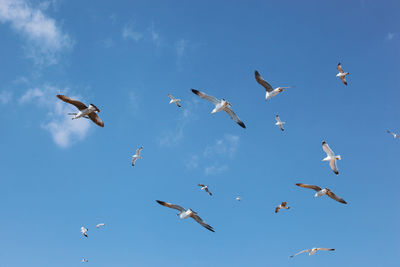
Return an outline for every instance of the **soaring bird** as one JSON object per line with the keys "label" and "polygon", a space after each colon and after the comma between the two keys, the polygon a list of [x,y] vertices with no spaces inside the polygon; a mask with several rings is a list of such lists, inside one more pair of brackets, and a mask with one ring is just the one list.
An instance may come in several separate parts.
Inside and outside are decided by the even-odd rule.
{"label": "soaring bird", "polygon": [[135,161],[138,159],[142,159],[142,156],[141,158],[140,153],[143,148],[143,146],[142,146],[136,150],[136,155],[135,153],[132,157],[132,166],[135,166]]}
{"label": "soaring bird", "polygon": [[181,99],[177,99],[172,96],[173,95],[168,94],[168,97],[171,99],[169,103],[172,104],[170,103],[174,103],[179,107],[181,107],[180,103],[181,101]]}
{"label": "soaring bird", "polygon": [[275,96],[279,93],[284,91],[284,89],[288,88],[292,88],[290,87],[278,87],[274,89],[266,80],[265,81],[256,69],[255,72],[255,78],[257,82],[265,88],[266,92],[266,97],[265,95],[266,100],[267,100]]}
{"label": "soaring bird", "polygon": [[336,161],[339,160],[341,160],[341,156],[339,155],[335,155],[333,151],[325,141],[322,142],[322,147],[325,152],[328,155],[321,161],[329,161],[329,164],[334,173],[337,175],[339,174]]}
{"label": "soaring bird", "polygon": [[205,190],[205,192],[207,192],[211,197],[212,195],[212,194],[209,190],[208,186],[203,184],[199,184],[197,185],[201,187],[201,190]]}
{"label": "soaring bird", "polygon": [[400,137],[400,135],[396,133],[392,132],[388,130],[387,129],[387,133],[391,134],[391,136],[392,134],[395,139]]}
{"label": "soaring bird", "polygon": [[313,249],[309,249],[301,251],[295,254],[290,256],[292,258],[297,255],[298,255],[302,253],[309,253],[310,256],[314,254],[318,251],[320,250],[325,251],[333,251],[336,249],[326,248],[311,248]]}
{"label": "soaring bird", "polygon": [[81,233],[86,237],[88,237],[87,233],[88,231],[88,229],[82,226],[81,229]]}
{"label": "soaring bird", "polygon": [[337,70],[340,72],[336,75],[336,77],[340,77],[340,78],[345,85],[347,85],[346,76],[347,75],[351,74],[348,72],[344,72],[343,68],[342,67],[340,61],[337,66]]}
{"label": "soaring bird", "polygon": [[278,213],[280,209],[289,209],[291,208],[287,206],[287,202],[282,202],[280,205],[275,208],[275,213]]}
{"label": "soaring bird", "polygon": [[243,128],[246,128],[245,124],[244,124],[234,112],[231,108],[232,106],[229,102],[224,99],[219,100],[216,98],[212,96],[206,94],[200,91],[193,89],[191,89],[193,93],[204,99],[208,100],[209,101],[215,105],[215,108],[211,111],[211,115],[212,114],[223,110],[224,111],[238,124]]}
{"label": "soaring bird", "polygon": [[105,223],[100,223],[96,225],[96,228],[104,227],[105,225]]}
{"label": "soaring bird", "polygon": [[95,105],[91,104],[88,107],[80,101],[72,99],[64,95],[57,95],[57,97],[63,101],[73,105],[79,110],[77,113],[68,113],[68,115],[73,115],[75,116],[71,119],[77,119],[82,117],[85,118],[90,119],[95,123],[101,127],[105,127],[103,122],[97,114],[100,111]]}
{"label": "soaring bird", "polygon": [[275,118],[277,122],[274,124],[276,125],[282,130],[280,131],[284,131],[283,123],[284,125],[285,123],[286,122],[282,122],[280,119],[279,115],[275,115],[277,116]]}
{"label": "soaring bird", "polygon": [[297,183],[296,185],[303,188],[306,188],[315,190],[317,193],[313,196],[315,197],[319,197],[324,195],[328,195],[331,198],[341,203],[346,204],[348,203],[345,200],[338,196],[333,193],[330,189],[326,188],[322,189],[318,186],[314,185],[303,184],[301,183]]}
{"label": "soaring bird", "polygon": [[196,212],[190,209],[187,209],[187,210],[180,206],[165,202],[164,201],[156,200],[157,203],[166,207],[178,210],[180,212],[177,214],[180,218],[181,219],[185,219],[189,217],[193,218],[194,220],[207,229],[215,233],[214,228],[204,222],[197,214]]}
{"label": "soaring bird", "polygon": [[241,201],[241,197],[239,196],[237,196],[236,199],[237,201]]}
{"label": "soaring bird", "polygon": [[89,261],[85,258],[83,258],[81,262],[84,263],[85,263]]}

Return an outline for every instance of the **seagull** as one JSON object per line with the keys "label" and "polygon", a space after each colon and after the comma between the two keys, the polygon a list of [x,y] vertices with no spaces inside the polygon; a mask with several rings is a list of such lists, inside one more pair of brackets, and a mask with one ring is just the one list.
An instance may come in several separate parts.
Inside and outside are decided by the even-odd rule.
{"label": "seagull", "polygon": [[95,105],[91,104],[88,107],[80,101],[72,99],[64,95],[57,95],[57,97],[63,101],[73,105],[79,110],[78,113],[68,113],[68,115],[73,115],[75,116],[71,119],[77,119],[82,117],[85,118],[90,119],[96,124],[101,127],[105,127],[103,122],[97,114],[100,111]]}
{"label": "seagull", "polygon": [[278,213],[280,209],[289,209],[291,208],[287,206],[287,202],[282,202],[280,205],[275,208],[275,213]]}
{"label": "seagull", "polygon": [[98,228],[106,226],[105,225],[105,223],[100,223],[95,226]]}
{"label": "seagull", "polygon": [[132,156],[132,166],[135,166],[135,161],[138,159],[142,159],[142,157],[140,155],[141,150],[143,149],[143,146],[142,146],[136,150],[136,154]]}
{"label": "seagull", "polygon": [[336,161],[339,160],[341,160],[341,156],[339,155],[335,155],[331,148],[329,146],[324,140],[322,143],[322,147],[325,152],[328,155],[321,161],[329,161],[329,164],[334,173],[337,175],[339,174]]}
{"label": "seagull", "polygon": [[295,254],[290,256],[292,259],[295,256],[305,252],[309,253],[310,256],[314,254],[318,251],[320,250],[327,251],[333,251],[336,249],[326,248],[311,248],[313,249],[304,250],[299,252]]}
{"label": "seagull", "polygon": [[387,133],[391,134],[391,136],[392,134],[395,139],[400,137],[399,134],[392,132],[388,130],[387,129]]}
{"label": "seagull", "polygon": [[315,198],[318,197],[322,196],[326,194],[327,195],[331,198],[341,203],[346,204],[348,203],[343,199],[333,193],[330,189],[326,188],[322,189],[318,186],[305,184],[299,183],[296,184],[296,185],[303,188],[306,188],[315,190],[317,192],[314,196]]}
{"label": "seagull", "polygon": [[241,201],[241,197],[239,196],[237,196],[236,199],[237,201]]}
{"label": "seagull", "polygon": [[205,192],[207,192],[211,197],[212,195],[212,194],[209,190],[207,185],[201,184],[199,184],[197,185],[201,187],[201,190],[205,190]]}
{"label": "seagull", "polygon": [[286,122],[282,122],[280,119],[279,115],[275,115],[277,116],[275,118],[277,122],[274,124],[276,125],[282,130],[280,131],[284,131],[283,123],[284,125],[285,123]]}
{"label": "seagull", "polygon": [[211,112],[211,114],[218,112],[222,110],[228,113],[229,116],[238,124],[243,128],[246,128],[245,124],[244,124],[234,112],[231,108],[232,106],[229,102],[224,99],[219,100],[216,98],[212,96],[210,96],[200,91],[193,89],[191,89],[193,93],[199,96],[204,99],[205,99],[209,101],[215,105],[215,107]]}
{"label": "seagull", "polygon": [[163,206],[178,210],[180,212],[177,214],[180,218],[181,219],[185,219],[189,217],[193,218],[194,220],[207,229],[215,233],[214,228],[204,222],[197,214],[196,212],[190,209],[185,210],[183,207],[162,201],[158,200],[156,200],[156,202]]}
{"label": "seagull", "polygon": [[84,258],[82,259],[82,263],[88,262],[88,260]]}
{"label": "seagull", "polygon": [[274,89],[268,82],[264,80],[257,70],[255,70],[255,78],[257,82],[265,88],[266,92],[266,97],[265,95],[266,100],[267,100],[275,96],[279,93],[283,91],[287,88],[292,88],[290,87],[278,87]]}
{"label": "seagull", "polygon": [[340,77],[340,78],[345,85],[347,85],[347,82],[345,78],[346,78],[346,75],[349,75],[349,72],[344,73],[346,72],[344,72],[340,62],[339,62],[337,66],[337,70],[340,72],[336,75],[336,77]]}
{"label": "seagull", "polygon": [[88,229],[82,226],[81,229],[81,233],[86,237],[88,237],[87,233]]}
{"label": "seagull", "polygon": [[174,103],[179,107],[181,107],[180,103],[181,101],[181,99],[177,99],[172,96],[173,95],[168,94],[168,97],[172,100],[170,100],[169,104]]}

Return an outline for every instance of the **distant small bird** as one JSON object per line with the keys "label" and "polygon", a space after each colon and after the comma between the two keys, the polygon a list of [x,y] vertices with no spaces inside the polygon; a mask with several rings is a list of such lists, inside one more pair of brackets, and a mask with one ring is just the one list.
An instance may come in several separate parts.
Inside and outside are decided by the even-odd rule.
{"label": "distant small bird", "polygon": [[136,154],[132,156],[132,166],[135,166],[135,161],[138,159],[142,159],[142,156],[141,158],[140,153],[143,148],[143,146],[142,146],[136,150]]}
{"label": "distant small bird", "polygon": [[388,130],[387,129],[387,133],[391,134],[391,136],[392,134],[395,139],[400,137],[397,133],[392,132]]}
{"label": "distant small bird", "polygon": [[205,190],[205,192],[207,192],[211,197],[212,195],[212,194],[209,190],[208,186],[203,184],[199,184],[197,185],[201,187],[201,190]]}
{"label": "distant small bird", "polygon": [[336,249],[326,248],[311,248],[313,249],[309,249],[301,251],[289,257],[293,258],[293,257],[302,253],[306,253],[305,252],[309,253],[310,256],[314,254],[318,251],[320,250],[325,251],[333,251]]}
{"label": "distant small bird", "polygon": [[191,89],[193,93],[204,99],[208,100],[209,101],[215,105],[215,107],[211,112],[211,114],[224,110],[231,118],[232,119],[243,128],[246,128],[245,124],[244,124],[234,112],[231,108],[232,106],[229,102],[224,99],[219,100],[216,98],[212,96],[206,94],[200,91],[193,89]]}
{"label": "distant small bird", "polygon": [[345,200],[338,196],[333,193],[330,189],[326,188],[322,189],[318,186],[314,185],[303,184],[301,183],[297,183],[296,185],[303,188],[306,188],[315,190],[317,192],[314,196],[315,198],[318,197],[325,195],[327,195],[331,198],[341,203],[346,204],[348,203]]}
{"label": "distant small bird", "polygon": [[105,223],[100,223],[95,226],[98,228],[106,226],[105,225]]}
{"label": "distant small bird", "polygon": [[179,107],[181,107],[180,103],[181,101],[181,99],[177,99],[172,96],[173,95],[168,94],[168,97],[171,99],[169,103],[172,104],[170,103],[174,103]]}
{"label": "distant small bird", "polygon": [[190,217],[192,218],[201,225],[207,229],[215,233],[214,228],[204,222],[197,214],[196,212],[190,209],[187,209],[187,210],[180,206],[165,202],[164,201],[156,200],[156,202],[163,206],[178,210],[180,212],[177,214],[180,218],[181,219],[185,219]]}
{"label": "distant small bird", "polygon": [[275,115],[277,116],[275,118],[277,122],[274,124],[276,125],[282,130],[280,131],[284,131],[283,123],[284,125],[285,123],[286,122],[282,122],[280,119],[279,115]]}
{"label": "distant small bird", "polygon": [[239,196],[237,196],[236,199],[237,201],[241,201],[241,197]]}
{"label": "distant small bird", "polygon": [[341,156],[339,155],[335,155],[333,151],[325,141],[322,142],[322,147],[325,152],[328,155],[321,161],[329,161],[329,164],[334,173],[337,175],[339,174],[336,161],[339,160],[341,160]]}
{"label": "distant small bird", "polygon": [[87,233],[88,231],[88,229],[82,226],[81,229],[81,233],[86,237],[88,237]]}
{"label": "distant small bird", "polygon": [[88,262],[88,260],[84,258],[83,258],[81,262],[84,263]]}
{"label": "distant small bird", "polygon": [[90,119],[100,127],[104,127],[104,123],[103,122],[99,117],[96,112],[100,112],[100,111],[95,105],[91,104],[90,104],[88,108],[86,105],[81,102],[77,100],[75,100],[63,95],[57,95],[58,98],[67,103],[74,105],[80,111],[77,113],[68,113],[68,115],[73,115],[75,116],[71,119],[77,119],[82,117],[85,118]]}
{"label": "distant small bird", "polygon": [[274,89],[266,80],[265,81],[256,69],[255,72],[255,78],[257,82],[265,88],[266,92],[265,98],[267,100],[275,96],[279,93],[284,91],[284,89],[288,88],[292,88],[290,87],[278,87]]}
{"label": "distant small bird", "polygon": [[336,77],[340,77],[340,78],[345,85],[347,85],[346,76],[347,75],[351,74],[348,72],[344,72],[343,68],[342,67],[340,61],[337,66],[337,70],[340,72],[336,75]]}
{"label": "distant small bird", "polygon": [[287,202],[282,202],[280,205],[275,208],[275,213],[278,213],[280,209],[289,209],[291,208],[287,206]]}

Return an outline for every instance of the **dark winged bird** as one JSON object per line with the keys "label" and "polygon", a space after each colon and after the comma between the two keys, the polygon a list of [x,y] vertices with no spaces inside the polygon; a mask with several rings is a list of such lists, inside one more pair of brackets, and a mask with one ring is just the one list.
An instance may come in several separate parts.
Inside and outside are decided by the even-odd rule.
{"label": "dark winged bird", "polygon": [[326,188],[322,189],[318,186],[314,185],[303,184],[301,183],[297,183],[296,185],[303,188],[306,188],[315,190],[317,193],[313,196],[315,197],[319,197],[324,195],[328,195],[331,198],[341,203],[346,204],[348,203],[345,200],[338,196],[333,193],[330,189]]}
{"label": "dark winged bird", "polygon": [[274,89],[267,81],[263,79],[263,78],[257,70],[255,72],[255,78],[258,83],[263,86],[266,92],[265,98],[267,100],[275,96],[279,93],[284,91],[284,89],[288,88],[292,88],[290,87],[278,87]]}

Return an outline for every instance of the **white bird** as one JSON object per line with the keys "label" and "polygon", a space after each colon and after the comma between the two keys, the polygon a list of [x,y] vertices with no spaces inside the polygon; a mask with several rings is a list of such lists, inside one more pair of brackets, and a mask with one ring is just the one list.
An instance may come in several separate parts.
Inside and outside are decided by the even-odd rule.
{"label": "white bird", "polygon": [[88,229],[82,226],[81,229],[81,233],[86,237],[88,237],[87,233],[88,231]]}
{"label": "white bird", "polygon": [[162,201],[158,200],[156,200],[156,202],[163,206],[178,210],[180,212],[177,214],[180,218],[181,219],[185,219],[190,217],[192,218],[201,225],[207,229],[215,233],[214,228],[204,222],[197,214],[196,212],[190,209],[185,210],[183,207]]}
{"label": "white bird", "polygon": [[282,130],[280,131],[284,131],[283,123],[284,125],[285,123],[286,122],[282,122],[280,119],[279,115],[275,115],[277,116],[275,118],[277,122],[274,124],[276,125]]}
{"label": "white bird", "polygon": [[236,199],[237,201],[241,201],[241,197],[239,196],[237,196]]}
{"label": "white bird", "polygon": [[173,95],[168,94],[168,97],[172,100],[170,100],[169,104],[174,103],[179,107],[181,107],[180,103],[181,101],[181,99],[177,99],[172,96]]}
{"label": "white bird", "polygon": [[310,256],[314,254],[318,251],[320,250],[325,251],[333,251],[336,249],[326,248],[311,248],[313,249],[309,249],[301,251],[295,254],[290,256],[292,258],[297,255],[298,255],[302,253],[309,253]]}
{"label": "white bird", "polygon": [[211,115],[212,114],[223,110],[224,111],[238,124],[243,128],[246,128],[245,124],[244,124],[234,112],[231,108],[232,106],[229,102],[224,99],[219,100],[216,98],[212,96],[206,94],[200,91],[193,89],[191,89],[193,93],[199,96],[204,99],[208,100],[209,101],[215,105],[215,108],[211,111]]}
{"label": "white bird", "polygon": [[287,202],[282,202],[280,205],[275,208],[275,213],[278,213],[280,209],[289,209],[291,208],[287,206]]}
{"label": "white bird", "polygon": [[334,173],[337,175],[339,174],[336,161],[339,160],[341,160],[341,156],[339,155],[335,155],[333,151],[325,141],[322,142],[322,147],[325,152],[328,155],[321,161],[329,161],[329,164]]}
{"label": "white bird", "polygon": [[395,139],[400,137],[399,134],[392,132],[388,130],[387,133],[391,134],[391,136],[392,134]]}
{"label": "white bird", "polygon": [[255,78],[257,82],[265,88],[266,92],[266,97],[265,95],[266,100],[267,100],[275,96],[279,93],[284,91],[284,89],[288,88],[292,88],[290,87],[278,87],[274,89],[266,80],[265,81],[256,69],[255,74]]}
{"label": "white bird", "polygon": [[205,192],[207,192],[211,197],[212,195],[212,194],[209,190],[208,186],[203,184],[199,184],[197,185],[201,187],[201,190],[205,190]]}
{"label": "white bird", "polygon": [[106,226],[105,225],[105,223],[100,223],[95,226],[98,228]]}
{"label": "white bird", "polygon": [[84,258],[82,259],[82,263],[88,262],[88,260]]}
{"label": "white bird", "polygon": [[314,196],[315,198],[318,197],[325,195],[327,195],[331,198],[341,203],[346,204],[348,203],[345,200],[338,196],[333,193],[330,189],[326,188],[322,189],[318,186],[305,184],[299,183],[296,184],[296,185],[303,188],[306,188],[315,190],[317,192]]}
{"label": "white bird", "polygon": [[79,111],[76,113],[68,113],[68,115],[73,115],[75,116],[71,119],[85,118],[90,119],[95,123],[101,127],[104,127],[104,124],[97,114],[100,111],[95,105],[91,104],[88,107],[80,101],[72,99],[64,95],[57,95],[58,98],[67,103],[74,105]]}
{"label": "white bird", "polygon": [[136,155],[135,153],[132,157],[132,166],[135,166],[135,161],[138,159],[142,159],[142,156],[141,158],[140,153],[143,148],[143,146],[142,146],[136,150]]}
{"label": "white bird", "polygon": [[336,77],[340,77],[340,78],[345,85],[347,85],[346,76],[347,75],[349,75],[349,72],[344,72],[343,68],[342,67],[340,61],[337,66],[337,70],[340,72],[336,75]]}

